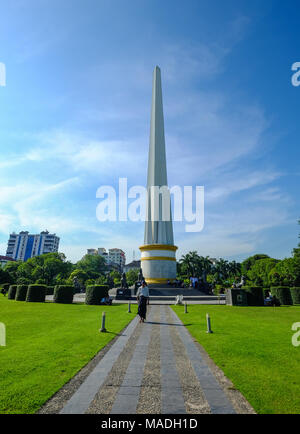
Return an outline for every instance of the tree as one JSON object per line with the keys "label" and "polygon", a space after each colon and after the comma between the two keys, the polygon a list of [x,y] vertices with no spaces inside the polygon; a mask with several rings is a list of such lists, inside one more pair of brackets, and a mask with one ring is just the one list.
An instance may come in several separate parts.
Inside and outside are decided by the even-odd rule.
{"label": "tree", "polygon": [[241,268],[242,274],[247,276],[248,271],[249,271],[256,261],[262,259],[269,258],[269,256],[265,254],[257,254],[255,255],[250,257],[245,260],[241,263]]}
{"label": "tree", "polygon": [[251,282],[256,286],[270,287],[271,286],[270,277],[270,273],[275,267],[278,262],[280,262],[279,260],[271,258],[263,258],[265,259],[260,259],[254,262],[253,266],[249,270],[247,275]]}
{"label": "tree", "polygon": [[16,282],[18,277],[17,274],[17,270],[20,264],[22,264],[22,262],[20,261],[10,261],[6,263],[3,269],[8,272],[11,277],[12,282],[14,283]]}
{"label": "tree", "polygon": [[138,279],[139,270],[135,269],[130,269],[126,274],[126,279],[129,286],[132,286]]}
{"label": "tree", "polygon": [[214,268],[214,273],[216,280],[218,283],[222,283],[227,280],[227,279],[229,276],[229,263],[228,261],[221,258],[215,263]]}
{"label": "tree", "polygon": [[202,277],[205,283],[207,280],[207,276],[212,270],[213,266],[211,261],[209,258],[209,256],[203,257],[204,256],[200,256],[198,262],[199,276],[203,276]]}
{"label": "tree", "polygon": [[0,267],[0,284],[5,283],[13,283],[12,277],[11,276],[9,272],[4,270]]}
{"label": "tree", "polygon": [[102,275],[107,271],[107,266],[104,257],[103,257],[99,255],[90,255],[86,254],[81,260],[77,262],[76,267],[76,269],[80,269],[86,272],[87,273],[89,278],[92,279],[96,279]]}
{"label": "tree", "polygon": [[80,269],[75,269],[70,275],[68,280],[73,283],[73,280],[76,276],[77,278],[83,285],[89,278],[88,273]]}
{"label": "tree", "polygon": [[184,255],[183,255],[179,262],[181,265],[181,270],[187,274],[191,277],[196,277],[196,274],[198,274],[200,263],[200,257],[196,251],[192,251]]}
{"label": "tree", "polygon": [[297,259],[293,258],[286,258],[283,260],[278,262],[275,267],[271,271],[269,277],[272,286],[289,286],[291,287],[300,285],[300,272],[299,263]]}

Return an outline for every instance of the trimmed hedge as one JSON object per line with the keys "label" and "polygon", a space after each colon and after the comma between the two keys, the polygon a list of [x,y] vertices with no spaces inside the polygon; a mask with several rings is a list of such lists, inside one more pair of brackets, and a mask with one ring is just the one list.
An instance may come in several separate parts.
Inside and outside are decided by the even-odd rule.
{"label": "trimmed hedge", "polygon": [[9,286],[8,295],[8,299],[12,299],[11,300],[15,299],[17,287],[17,285],[11,285]]}
{"label": "trimmed hedge", "polygon": [[271,287],[271,294],[276,297],[280,301],[281,305],[292,305],[293,303],[290,288],[285,286],[280,286],[276,287]]}
{"label": "trimmed hedge", "polygon": [[300,304],[300,287],[294,287],[290,289],[293,302],[294,306],[296,304]]}
{"label": "trimmed hedge", "polygon": [[47,287],[48,286],[44,285],[33,284],[28,286],[28,289],[26,298],[26,302],[45,302],[45,299]]}
{"label": "trimmed hedge", "polygon": [[86,298],[85,303],[89,305],[99,305],[101,304],[101,300],[103,297],[107,297],[109,288],[107,285],[91,285],[86,288]]}
{"label": "trimmed hedge", "polygon": [[247,295],[247,300],[248,306],[264,306],[264,295],[263,288],[261,287],[257,287],[245,286],[241,288],[246,291]]}
{"label": "trimmed hedge", "polygon": [[50,295],[54,295],[55,286],[47,286],[46,292],[46,296]]}
{"label": "trimmed hedge", "polygon": [[73,286],[63,285],[56,285],[54,291],[54,296],[53,301],[56,303],[61,303],[70,304],[73,302],[74,288]]}
{"label": "trimmed hedge", "polygon": [[26,299],[27,292],[28,288],[28,285],[18,285],[17,288],[16,295],[15,299],[18,301],[25,301]]}

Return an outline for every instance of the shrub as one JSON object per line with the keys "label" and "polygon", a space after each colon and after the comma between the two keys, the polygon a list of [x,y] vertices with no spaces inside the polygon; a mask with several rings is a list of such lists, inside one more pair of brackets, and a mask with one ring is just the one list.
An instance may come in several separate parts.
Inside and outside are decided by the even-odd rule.
{"label": "shrub", "polygon": [[53,301],[56,303],[61,303],[70,304],[73,302],[74,288],[73,286],[65,285],[56,285],[54,291],[54,296]]}
{"label": "shrub", "polygon": [[294,287],[290,289],[293,302],[294,306],[296,304],[300,304],[300,287]]}
{"label": "shrub", "polygon": [[29,285],[28,288],[26,299],[27,302],[45,302],[45,298],[46,294],[47,286],[45,285],[31,284],[33,285]]}
{"label": "shrub", "polygon": [[225,293],[225,289],[224,285],[220,284],[216,284],[214,290],[214,295],[218,295],[223,294]]}
{"label": "shrub", "polygon": [[245,286],[241,288],[247,292],[247,300],[248,306],[263,306],[264,304],[264,297],[263,288],[261,287],[249,286]]}
{"label": "shrub", "polygon": [[15,299],[17,287],[17,285],[11,285],[9,286],[8,295],[8,299]]}
{"label": "shrub", "polygon": [[55,286],[47,286],[46,293],[47,297],[49,295],[54,295],[54,292]]}
{"label": "shrub", "polygon": [[15,299],[18,301],[25,301],[26,299],[27,292],[28,288],[28,285],[18,285],[17,288],[16,295]]}
{"label": "shrub", "polygon": [[190,285],[190,279],[186,278],[184,280],[184,285],[187,287],[191,286]]}
{"label": "shrub", "polygon": [[293,302],[290,289],[289,287],[282,286],[279,286],[275,287],[271,287],[271,294],[281,301],[279,302],[283,305],[291,305],[294,303]]}
{"label": "shrub", "polygon": [[101,301],[102,298],[107,296],[109,287],[106,285],[92,285],[87,287],[86,292],[86,298],[85,303],[91,305],[100,305]]}

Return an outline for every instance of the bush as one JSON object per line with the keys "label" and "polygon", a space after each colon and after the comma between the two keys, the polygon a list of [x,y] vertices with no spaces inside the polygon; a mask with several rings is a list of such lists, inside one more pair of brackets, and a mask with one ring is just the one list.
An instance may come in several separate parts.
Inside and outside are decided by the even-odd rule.
{"label": "bush", "polygon": [[216,284],[214,290],[214,295],[218,295],[223,294],[225,293],[225,289],[224,285],[218,284]]}
{"label": "bush", "polygon": [[54,295],[54,292],[55,286],[47,286],[46,293],[47,297],[49,295]]}
{"label": "bush", "polygon": [[106,285],[91,285],[93,286],[88,286],[86,289],[86,298],[85,303],[91,305],[99,305],[101,304],[101,300],[102,298],[107,296],[109,287]]}
{"label": "bush", "polygon": [[8,299],[15,299],[17,287],[17,285],[11,285],[9,286],[8,295]]}
{"label": "bush", "polygon": [[248,306],[264,306],[264,295],[263,288],[261,287],[247,286],[245,286],[241,288],[247,292],[247,300]]}
{"label": "bush", "polygon": [[282,286],[278,286],[276,287],[272,287],[270,288],[271,292],[272,295],[279,299],[280,303],[283,305],[291,305],[294,303],[293,302],[290,289],[289,287]]}
{"label": "bush", "polygon": [[63,285],[56,285],[54,291],[54,296],[53,301],[56,303],[61,303],[70,304],[73,302],[74,288],[73,286]]}
{"label": "bush", "polygon": [[293,302],[294,306],[296,304],[300,304],[300,287],[294,287],[290,289]]}
{"label": "bush", "polygon": [[26,299],[27,292],[28,288],[28,285],[18,285],[17,288],[16,295],[15,299],[18,301],[25,301]]}
{"label": "bush", "polygon": [[26,302],[45,302],[45,299],[47,287],[48,286],[44,285],[33,284],[28,286],[28,289],[26,298]]}

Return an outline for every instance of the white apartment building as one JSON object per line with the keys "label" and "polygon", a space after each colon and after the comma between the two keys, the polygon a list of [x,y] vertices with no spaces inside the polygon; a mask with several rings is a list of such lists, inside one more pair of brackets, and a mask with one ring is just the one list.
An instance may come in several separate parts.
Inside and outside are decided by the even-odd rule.
{"label": "white apartment building", "polygon": [[126,257],[124,251],[120,249],[116,248],[110,249],[109,248],[108,253],[105,248],[97,248],[99,249],[89,248],[91,249],[87,249],[87,254],[92,255],[99,255],[104,257],[108,265],[117,265],[119,270],[122,272],[126,261]]}
{"label": "white apartment building", "polygon": [[16,260],[26,261],[28,259],[32,257],[37,256],[44,254],[58,251],[59,243],[60,238],[55,235],[57,234],[51,234],[50,235],[48,231],[44,231],[39,234],[33,235],[26,231],[22,231],[18,234],[14,233],[10,234],[10,237],[8,241],[8,245],[6,253],[6,256]]}
{"label": "white apartment building", "polygon": [[114,263],[120,266],[120,270],[122,272],[125,265],[126,259],[125,253],[123,250],[116,248],[111,248],[113,249],[109,249],[108,257],[109,263]]}

